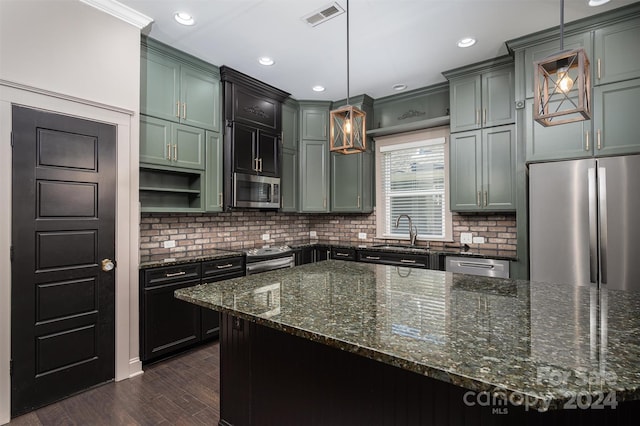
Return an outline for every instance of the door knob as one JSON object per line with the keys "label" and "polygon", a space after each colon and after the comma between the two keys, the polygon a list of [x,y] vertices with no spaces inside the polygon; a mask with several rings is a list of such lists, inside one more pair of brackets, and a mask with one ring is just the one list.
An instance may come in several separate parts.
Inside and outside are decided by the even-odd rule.
{"label": "door knob", "polygon": [[101,267],[102,271],[108,272],[113,270],[116,266],[115,261],[114,261],[110,259],[103,259],[101,262]]}

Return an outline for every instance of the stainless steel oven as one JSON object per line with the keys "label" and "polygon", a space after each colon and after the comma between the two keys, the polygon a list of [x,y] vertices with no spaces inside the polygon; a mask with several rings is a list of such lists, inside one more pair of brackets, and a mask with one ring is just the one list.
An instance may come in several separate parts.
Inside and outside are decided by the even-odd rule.
{"label": "stainless steel oven", "polygon": [[280,208],[280,202],[281,198],[280,191],[280,178],[254,175],[239,173],[234,173],[233,178],[233,207],[263,208]]}
{"label": "stainless steel oven", "polygon": [[280,246],[278,247],[274,247],[246,250],[246,275],[250,275],[262,272],[279,269],[295,267],[295,257],[293,251],[287,246]]}

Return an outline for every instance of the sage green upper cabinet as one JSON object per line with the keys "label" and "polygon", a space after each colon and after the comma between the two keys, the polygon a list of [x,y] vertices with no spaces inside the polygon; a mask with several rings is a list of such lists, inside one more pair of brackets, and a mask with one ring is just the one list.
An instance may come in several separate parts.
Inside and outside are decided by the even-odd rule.
{"label": "sage green upper cabinet", "polygon": [[329,112],[328,108],[311,108],[305,107],[301,110],[302,132],[302,139],[307,140],[327,140],[328,136],[329,116]]}
{"label": "sage green upper cabinet", "polygon": [[[526,161],[541,161],[574,158],[576,159],[589,157],[592,155],[593,141],[591,133],[591,121],[581,121],[554,126],[546,127],[533,120],[533,99],[527,99],[525,102],[525,117],[524,121],[526,134]],[[550,108],[555,108],[556,102],[551,102]]]}
{"label": "sage green upper cabinet", "polygon": [[184,54],[154,41],[148,41],[142,44],[141,55],[141,114],[215,131],[220,131],[221,112],[220,107],[220,83],[217,68],[201,63],[193,57],[193,64],[188,62],[189,58]]}
{"label": "sage green upper cabinet", "polygon": [[204,170],[204,154],[205,134],[204,130],[151,117],[141,116],[140,121],[140,162],[149,165],[154,164],[164,166]]}
{"label": "sage green upper cabinet", "polygon": [[220,84],[219,80],[210,75],[195,68],[185,65],[181,65],[180,93],[181,95],[182,110],[180,116],[180,122],[209,130],[220,131],[220,126],[221,115],[220,106]]}
{"label": "sage green upper cabinet", "polygon": [[372,200],[372,186],[373,176],[372,171],[373,159],[373,155],[371,151],[367,151],[362,153],[348,155],[337,153],[331,153],[331,212],[362,212],[364,213],[373,211]]}
{"label": "sage green upper cabinet", "polygon": [[[525,50],[524,57],[525,93],[526,98],[532,98],[534,95],[534,62],[543,59],[560,51],[560,44],[559,39],[556,39],[529,47]],[[570,50],[580,48],[584,48],[587,54],[587,57],[591,59],[593,57],[592,53],[591,33],[582,33],[564,37],[564,50]]]}
{"label": "sage green upper cabinet", "polygon": [[299,157],[298,150],[299,146],[298,141],[299,136],[298,129],[298,106],[296,102],[292,100],[286,100],[282,106],[282,144],[281,183],[281,192],[282,198],[281,211],[294,212],[298,210],[298,175]]}
{"label": "sage green upper cabinet", "polygon": [[299,212],[330,212],[330,206],[329,194],[330,188],[329,140],[328,136],[329,112],[332,102],[324,101],[299,101],[299,112],[301,131],[301,139],[299,145],[299,187],[298,191],[299,197]]}
{"label": "sage green upper cabinet", "polygon": [[480,111],[482,107],[481,102],[481,77],[478,75],[470,77],[458,79],[452,79],[450,82],[450,88],[451,104],[452,108],[450,116],[451,124],[451,132],[455,132],[475,129],[480,128]]}
{"label": "sage green upper cabinet", "polygon": [[300,212],[329,212],[328,192],[329,188],[329,165],[328,158],[329,150],[326,141],[302,140],[300,150]]}
{"label": "sage green upper cabinet", "polygon": [[618,155],[636,153],[640,153],[640,137],[638,136],[640,124],[640,78],[616,83],[598,86],[594,88],[593,103],[593,122],[595,138],[593,147],[595,155]]}
{"label": "sage green upper cabinet", "polygon": [[515,209],[515,165],[516,161],[515,150],[515,126],[509,125],[473,131],[452,134],[450,150],[450,207],[452,211],[510,211]]}
{"label": "sage green upper cabinet", "polygon": [[487,61],[458,69],[445,72],[444,75],[449,79],[450,87],[451,129],[452,133],[514,123],[515,119],[515,108],[514,104],[515,94],[514,70],[511,57],[503,57],[495,60]]}
{"label": "sage green upper cabinet", "polygon": [[206,175],[205,196],[206,201],[205,210],[211,212],[219,212],[223,210],[223,162],[222,153],[223,146],[221,134],[216,132],[207,131],[205,135],[206,145],[206,168],[205,175]]}
{"label": "sage green upper cabinet", "polygon": [[640,22],[637,18],[636,20],[621,23],[598,29],[595,32],[595,50],[594,48],[595,76],[593,79],[595,85],[606,84],[640,77],[640,46],[637,45],[640,41]]}

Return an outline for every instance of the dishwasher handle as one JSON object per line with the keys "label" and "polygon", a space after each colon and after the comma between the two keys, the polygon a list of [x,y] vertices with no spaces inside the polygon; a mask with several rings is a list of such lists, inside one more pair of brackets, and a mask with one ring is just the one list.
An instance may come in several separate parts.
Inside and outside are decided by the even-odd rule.
{"label": "dishwasher handle", "polygon": [[479,276],[503,278],[509,278],[509,261],[500,259],[482,258],[470,259],[457,256],[447,256],[445,270],[450,272],[475,275]]}

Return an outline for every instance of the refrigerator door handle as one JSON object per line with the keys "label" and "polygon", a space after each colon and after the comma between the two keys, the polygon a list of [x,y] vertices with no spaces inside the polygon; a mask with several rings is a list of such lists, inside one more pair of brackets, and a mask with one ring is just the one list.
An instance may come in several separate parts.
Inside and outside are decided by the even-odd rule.
{"label": "refrigerator door handle", "polygon": [[589,209],[588,213],[589,217],[589,247],[590,283],[598,283],[598,276],[597,237],[597,209],[596,174],[596,168],[588,168],[588,197],[589,201],[588,203]]}
{"label": "refrigerator door handle", "polygon": [[607,252],[608,240],[607,217],[607,204],[606,167],[598,167],[598,180],[599,184],[598,193],[598,208],[600,215],[600,272],[601,284],[607,284]]}

